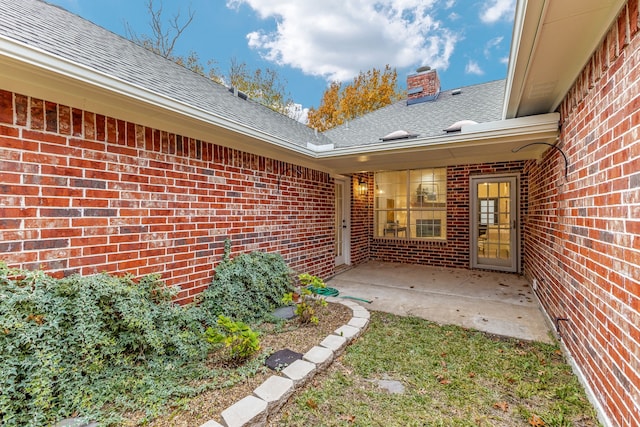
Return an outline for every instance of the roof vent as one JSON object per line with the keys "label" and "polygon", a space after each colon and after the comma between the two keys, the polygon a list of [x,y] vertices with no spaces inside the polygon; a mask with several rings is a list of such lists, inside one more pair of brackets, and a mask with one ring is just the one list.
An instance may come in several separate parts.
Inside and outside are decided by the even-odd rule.
{"label": "roof vent", "polygon": [[461,131],[462,127],[466,125],[469,125],[476,124],[478,123],[472,120],[461,120],[454,123],[444,130],[445,132],[450,133]]}
{"label": "roof vent", "polygon": [[403,130],[399,130],[392,132],[381,138],[379,139],[382,141],[388,141],[404,139],[417,138],[418,134],[411,133],[407,131]]}
{"label": "roof vent", "polygon": [[458,95],[462,93],[462,90],[460,89],[456,89],[452,90],[451,94],[454,95]]}
{"label": "roof vent", "polygon": [[230,89],[229,87],[229,92],[233,93],[233,95],[241,99],[246,100],[248,99],[248,96],[244,93],[240,91],[235,87],[231,87]]}

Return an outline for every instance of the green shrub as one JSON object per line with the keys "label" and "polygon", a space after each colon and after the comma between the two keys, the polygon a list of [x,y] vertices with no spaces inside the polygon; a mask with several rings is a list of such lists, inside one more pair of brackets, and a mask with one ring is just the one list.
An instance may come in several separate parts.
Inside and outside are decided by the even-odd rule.
{"label": "green shrub", "polygon": [[57,280],[41,272],[12,270],[0,261],[0,424],[8,426],[36,426],[49,425],[76,412],[95,417],[104,405],[114,404],[119,395],[118,387],[129,387],[135,381],[129,372],[149,364],[171,363],[175,367],[193,360],[203,360],[210,347],[203,337],[204,331],[199,310],[192,307],[181,307],[170,302],[175,290],[169,289],[155,276],[144,277],[137,283],[130,277],[115,277],[104,274],[83,277],[75,276]]}
{"label": "green shrub", "polygon": [[254,331],[247,325],[240,321],[234,321],[228,317],[220,315],[217,322],[218,330],[210,327],[206,330],[207,340],[214,344],[222,343],[229,348],[232,359],[244,360],[258,352],[260,350],[259,333]]}
{"label": "green shrub", "polygon": [[280,303],[283,294],[291,290],[291,272],[280,254],[257,252],[242,254],[230,259],[230,244],[228,240],[225,245],[225,258],[216,266],[214,278],[211,284],[203,293],[201,297],[201,308],[211,316],[215,318],[221,315],[249,323],[267,318]]}

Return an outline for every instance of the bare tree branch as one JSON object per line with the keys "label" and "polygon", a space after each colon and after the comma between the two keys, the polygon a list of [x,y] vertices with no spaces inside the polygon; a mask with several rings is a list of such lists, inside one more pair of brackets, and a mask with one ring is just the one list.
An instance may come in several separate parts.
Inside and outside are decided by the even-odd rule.
{"label": "bare tree branch", "polygon": [[180,22],[180,11],[168,21],[171,29],[165,29],[163,23],[163,6],[162,1],[156,9],[153,0],[148,0],[147,5],[148,14],[151,19],[149,26],[151,29],[152,35],[143,34],[138,36],[129,23],[125,21],[125,28],[128,38],[138,44],[153,51],[162,56],[169,59],[175,59],[173,53],[177,41],[188,26],[192,23],[196,13],[189,8],[187,21],[183,23]]}

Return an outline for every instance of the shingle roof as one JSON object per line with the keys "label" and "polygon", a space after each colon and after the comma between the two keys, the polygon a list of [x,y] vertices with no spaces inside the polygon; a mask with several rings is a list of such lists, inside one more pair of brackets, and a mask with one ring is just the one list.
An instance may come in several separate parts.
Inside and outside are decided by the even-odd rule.
{"label": "shingle roof", "polygon": [[322,134],[316,136],[313,130],[298,122],[250,100],[245,101],[235,96],[224,86],[193,72],[93,23],[56,6],[37,0],[0,0],[0,36],[4,36],[45,51],[97,71],[224,118],[238,122],[294,144],[306,146],[308,142],[316,144],[329,144]]}
{"label": "shingle roof", "polygon": [[[442,91],[436,100],[409,105],[403,100],[375,111],[324,133],[337,147],[348,147],[381,143],[380,138],[399,130],[403,130],[421,137],[441,136],[445,134],[444,129],[456,122],[462,120],[472,120],[479,123],[500,120],[502,116],[502,109],[505,87],[505,79],[452,90]],[[460,90],[459,94],[453,95],[454,90]]]}
{"label": "shingle roof", "polygon": [[403,100],[324,133],[316,133],[307,126],[251,100],[244,100],[234,95],[224,86],[193,72],[93,23],[63,9],[38,0],[0,0],[0,35],[17,41],[101,73],[227,120],[233,121],[301,147],[307,147],[308,143],[320,145],[334,144],[335,148],[372,145],[380,142],[380,138],[396,130],[405,130],[420,137],[438,136],[444,134],[444,129],[457,120],[492,121],[501,119],[505,82],[497,81],[462,88],[460,95],[452,95],[452,91],[443,91],[435,101],[409,105]]}

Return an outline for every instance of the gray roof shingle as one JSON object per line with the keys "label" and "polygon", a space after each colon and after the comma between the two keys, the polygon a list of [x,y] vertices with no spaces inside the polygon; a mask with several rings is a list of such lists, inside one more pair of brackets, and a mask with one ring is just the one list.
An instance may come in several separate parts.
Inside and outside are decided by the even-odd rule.
{"label": "gray roof shingle", "polygon": [[251,100],[243,100],[235,96],[224,86],[193,72],[93,23],[56,6],[37,0],[0,0],[0,36],[4,36],[34,47],[145,89],[229,120],[235,121],[294,144],[306,147],[307,143],[322,144],[330,143],[321,133],[317,135],[307,126]]}
{"label": "gray roof shingle", "polygon": [[441,136],[445,134],[444,129],[456,122],[462,120],[472,120],[479,123],[500,120],[502,116],[502,108],[505,89],[505,79],[476,85],[460,88],[460,94],[452,95],[453,90],[442,91],[436,100],[409,105],[403,100],[380,109],[333,129],[326,131],[325,135],[332,140],[336,147],[343,147],[364,146],[379,143],[381,138],[395,131],[403,130],[421,137],[430,137]]}
{"label": "gray roof shingle", "polygon": [[443,91],[435,101],[415,104],[408,106],[404,100],[368,114],[349,123],[322,133],[316,133],[307,126],[251,100],[244,100],[234,95],[224,86],[193,72],[93,23],[63,9],[38,0],[0,0],[0,35],[15,40],[136,86],[192,107],[257,130],[301,147],[306,147],[308,143],[320,145],[334,144],[336,148],[373,145],[380,142],[380,138],[394,131],[405,130],[422,137],[443,135],[446,127],[459,120],[492,121],[501,119],[505,84],[503,80],[462,88],[461,94],[452,96],[452,91]]}

